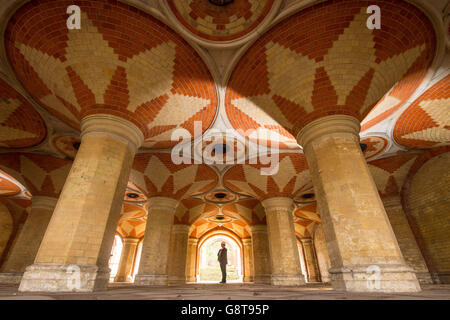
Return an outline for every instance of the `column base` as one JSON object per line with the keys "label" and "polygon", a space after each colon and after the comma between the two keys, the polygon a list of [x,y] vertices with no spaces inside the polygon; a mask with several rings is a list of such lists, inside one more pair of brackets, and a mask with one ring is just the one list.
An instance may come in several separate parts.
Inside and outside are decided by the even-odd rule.
{"label": "column base", "polygon": [[21,272],[2,272],[4,273],[0,273],[0,284],[17,285],[19,285],[23,276],[23,273]]}
{"label": "column base", "polygon": [[135,280],[134,282],[135,286],[167,286],[168,284],[168,275],[136,275]]}
{"label": "column base", "polygon": [[168,279],[168,284],[171,285],[181,285],[186,284],[186,278],[184,277],[176,277],[170,276]]}
{"label": "column base", "polygon": [[257,284],[271,284],[271,275],[256,275],[258,276],[254,276],[254,283]]}
{"label": "column base", "polygon": [[368,269],[372,266],[353,266],[349,267],[333,268],[329,270],[333,289],[354,292],[383,292],[387,293],[400,292],[420,292],[421,288],[417,279],[415,272],[409,266],[403,265],[373,265],[374,268]]}
{"label": "column base", "polygon": [[305,281],[303,276],[301,275],[277,275],[273,274],[271,277],[271,284],[274,286],[300,286],[305,285]]}
{"label": "column base", "polygon": [[132,281],[132,277],[128,276],[116,276],[114,280],[114,282],[125,283],[133,282]]}
{"label": "column base", "polygon": [[186,282],[190,283],[194,283],[197,282],[197,278],[194,276],[190,277],[187,277]]}
{"label": "column base", "polygon": [[19,292],[91,292],[95,291],[106,290],[109,282],[109,277],[110,271],[108,267],[106,270],[100,270],[96,265],[72,265],[50,264],[36,264],[27,267],[19,287]]}
{"label": "column base", "polygon": [[420,284],[432,284],[434,283],[432,277],[429,272],[416,272],[416,276]]}
{"label": "column base", "polygon": [[243,282],[252,282],[254,281],[253,276],[244,276],[243,278]]}

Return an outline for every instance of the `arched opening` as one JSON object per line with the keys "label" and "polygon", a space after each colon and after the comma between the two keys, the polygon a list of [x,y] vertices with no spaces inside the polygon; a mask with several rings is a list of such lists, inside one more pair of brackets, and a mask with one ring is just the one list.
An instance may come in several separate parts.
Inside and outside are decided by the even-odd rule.
{"label": "arched opening", "polygon": [[[0,258],[4,257],[6,254],[6,252],[3,252],[8,249],[11,236],[13,233],[14,223],[13,225],[13,220],[9,211],[7,207],[1,203],[0,204]],[[0,264],[2,261],[2,259],[0,259]]]}
{"label": "arched opening", "polygon": [[115,277],[117,273],[120,261],[122,251],[123,247],[123,242],[120,236],[116,234],[114,238],[113,246],[112,247],[111,254],[109,262],[110,274],[110,282],[114,282]]}
{"label": "arched opening", "polygon": [[217,254],[221,246],[221,242],[225,242],[228,250],[227,279],[227,282],[232,283],[241,283],[243,280],[243,256],[242,245],[239,238],[235,237],[223,232],[217,233],[215,232],[205,236],[199,242],[197,258],[197,282],[202,283],[218,283],[221,279],[221,272],[219,264],[217,260]]}

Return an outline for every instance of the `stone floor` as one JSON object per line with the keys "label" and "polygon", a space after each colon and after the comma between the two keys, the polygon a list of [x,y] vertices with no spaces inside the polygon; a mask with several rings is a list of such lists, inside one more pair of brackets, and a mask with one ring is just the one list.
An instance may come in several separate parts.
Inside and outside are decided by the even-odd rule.
{"label": "stone floor", "polygon": [[351,293],[335,291],[329,286],[321,284],[310,284],[306,286],[293,288],[281,287],[274,287],[266,285],[242,284],[188,284],[181,286],[138,288],[128,284],[111,284],[107,291],[91,293],[59,293],[55,294],[45,293],[17,293],[17,287],[0,285],[0,300],[16,300],[20,299],[33,300],[375,300],[450,300],[450,285],[441,285],[423,286],[423,291],[419,293],[403,294],[368,293]]}

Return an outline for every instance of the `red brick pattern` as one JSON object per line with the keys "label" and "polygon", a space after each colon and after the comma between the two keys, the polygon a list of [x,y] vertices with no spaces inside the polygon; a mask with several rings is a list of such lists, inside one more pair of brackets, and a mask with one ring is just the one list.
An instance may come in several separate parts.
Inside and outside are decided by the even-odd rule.
{"label": "red brick pattern", "polygon": [[260,0],[256,1],[244,0],[235,1],[225,6],[212,5],[208,0],[167,0],[172,11],[179,21],[190,31],[196,35],[205,39],[213,41],[227,41],[239,38],[246,35],[257,27],[262,22],[269,12],[273,4],[274,0]]}
{"label": "red brick pattern", "polygon": [[362,139],[361,139],[360,143],[363,144],[367,145],[367,147],[363,153],[366,159],[369,159],[374,157],[378,155],[383,152],[386,148],[388,144],[388,142],[385,138],[379,137],[374,137],[369,137]]}
{"label": "red brick pattern", "polygon": [[369,170],[370,170],[381,196],[392,196],[399,195],[406,179],[409,171],[414,162],[417,157],[415,154],[407,154],[375,160],[368,163]]}
{"label": "red brick pattern", "polygon": [[430,148],[435,147],[441,144],[450,144],[450,74],[434,85],[423,94],[415,101],[408,108],[400,117],[395,125],[393,134],[396,142],[406,147],[413,148]]}
{"label": "red brick pattern", "polygon": [[7,153],[0,156],[0,168],[16,179],[31,192],[32,195],[40,195],[58,198],[70,169],[72,165],[72,161],[58,158],[52,156],[27,153]]}
{"label": "red brick pattern", "polygon": [[0,78],[0,147],[15,148],[19,148],[30,147],[38,144],[43,141],[47,133],[47,130],[44,122],[40,115],[29,102],[3,80]]}
{"label": "red brick pattern", "polygon": [[[251,199],[247,200],[242,200],[235,203],[230,204],[226,205],[222,208],[223,213],[235,218],[243,221],[249,225],[266,224],[266,220],[265,211],[261,204],[261,202],[255,199]],[[243,207],[248,210],[242,209]]]}
{"label": "red brick pattern", "polygon": [[147,209],[137,205],[126,203],[124,202],[122,211],[119,219],[119,223],[116,231],[123,237],[130,237],[139,238],[143,237],[145,230]]}
{"label": "red brick pattern", "polygon": [[177,165],[173,163],[170,153],[140,153],[135,156],[130,179],[135,185],[145,192],[148,198],[159,196],[173,198],[179,200],[189,196],[202,193],[207,192],[214,188],[218,182],[218,176],[214,170],[208,166],[203,164],[198,165],[188,164],[183,164]]}
{"label": "red brick pattern", "polygon": [[[332,0],[308,8],[284,20],[266,33],[246,52],[237,65],[230,79],[225,100],[227,115],[234,127],[246,130],[268,125],[258,118],[269,116],[279,124],[268,123],[282,133],[284,129],[294,136],[308,123],[323,116],[338,114],[351,115],[362,121],[369,112],[391,88],[390,95],[402,101],[411,95],[424,78],[434,56],[435,46],[435,35],[432,25],[425,15],[414,6],[399,0],[381,0],[367,1],[345,0]],[[369,30],[366,26],[367,15],[366,8],[370,5],[379,5],[383,13],[381,30]],[[256,105],[265,115],[255,115],[247,113],[251,105]],[[398,105],[393,105],[372,121],[378,122]],[[367,122],[366,127],[374,124]]]}
{"label": "red brick pattern", "polygon": [[[179,36],[165,25],[149,15],[133,7],[114,0],[79,1],[63,0],[33,0],[18,10],[10,21],[5,35],[7,52],[11,63],[23,85],[41,105],[63,121],[77,129],[82,118],[90,114],[105,113],[125,118],[138,126],[146,137],[146,147],[165,147],[175,144],[170,141],[170,130],[181,127],[191,131],[195,120],[203,121],[203,131],[212,123],[217,104],[216,89],[209,71],[198,54]],[[82,14],[81,30],[68,30],[66,8],[73,4],[80,6]]]}
{"label": "red brick pattern", "polygon": [[193,199],[185,199],[180,202],[177,208],[174,218],[174,224],[182,224],[189,225],[198,220],[214,216],[219,212],[219,208],[212,204],[205,202],[201,200]]}
{"label": "red brick pattern", "polygon": [[235,192],[252,196],[261,201],[268,198],[275,197],[289,197],[293,198],[299,193],[305,190],[306,186],[308,189],[310,184],[310,179],[308,167],[306,159],[303,154],[280,154],[279,159],[279,166],[280,170],[276,173],[272,175],[265,175],[261,174],[261,168],[266,168],[268,165],[258,164],[252,164],[236,165],[230,168],[225,174],[223,180],[226,187]]}

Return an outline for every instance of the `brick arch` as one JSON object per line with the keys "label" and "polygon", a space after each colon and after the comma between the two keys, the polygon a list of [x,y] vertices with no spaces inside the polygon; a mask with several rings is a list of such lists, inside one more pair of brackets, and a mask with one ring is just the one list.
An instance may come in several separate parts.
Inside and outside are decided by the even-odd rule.
{"label": "brick arch", "polygon": [[91,114],[104,113],[122,117],[132,122],[141,129],[145,137],[144,147],[168,147],[175,144],[169,140],[171,132],[176,128],[183,128],[193,133],[194,120],[202,120],[204,132],[213,121],[217,104],[216,89],[211,74],[201,58],[190,45],[167,26],[151,16],[131,6],[117,1],[91,0],[76,2],[81,9],[81,30],[68,30],[66,8],[74,3],[66,0],[32,0],[17,11],[8,24],[5,36],[7,55],[20,81],[36,100],[51,113],[74,128],[79,129],[80,120]]}
{"label": "brick arch", "polygon": [[[401,190],[401,198],[402,206],[418,245],[424,258],[428,268],[435,281],[439,279],[439,273],[443,271],[441,268],[442,264],[437,264],[435,259],[441,255],[436,255],[436,246],[433,244],[448,246],[449,242],[446,227],[449,223],[448,215],[448,211],[445,207],[441,209],[444,214],[436,218],[436,213],[440,213],[438,208],[437,212],[432,212],[436,209],[430,203],[439,198],[445,198],[444,192],[448,189],[445,183],[442,187],[434,183],[430,190],[430,184],[424,188],[420,195],[424,197],[424,201],[427,200],[428,210],[422,214],[432,219],[417,221],[417,213],[411,202],[410,196],[415,178],[424,167],[433,167],[441,171],[442,181],[448,180],[448,170],[447,170],[449,159],[450,146],[444,146],[428,150],[417,157],[410,169]],[[447,162],[439,166],[428,166],[428,164],[440,157],[446,156]],[[440,229],[444,232],[436,232],[437,237],[442,236],[440,240],[433,240],[430,234]],[[425,177],[432,182],[430,173],[425,173],[421,178]],[[440,279],[444,284],[449,282],[448,275],[444,279]],[[448,270],[444,270],[444,274],[448,274]],[[424,231],[429,231],[425,234],[424,235]],[[447,239],[442,238],[447,236]],[[446,252],[444,248],[443,252]]]}
{"label": "brick arch", "polygon": [[[246,130],[264,128],[273,130],[286,137],[295,138],[301,129],[310,122],[327,115],[344,114],[363,120],[376,104],[382,103],[372,120],[378,123],[410,96],[422,82],[434,57],[436,42],[434,29],[425,14],[412,5],[400,0],[359,1],[355,0],[332,0],[305,9],[293,15],[276,25],[257,40],[238,62],[230,78],[225,100],[227,115],[234,128]],[[378,5],[384,13],[381,30],[369,30],[366,26],[367,15],[366,8],[370,5]],[[388,96],[381,100],[389,92]]]}
{"label": "brick arch", "polygon": [[0,77],[0,147],[13,148],[22,148],[34,146],[42,142],[45,138],[47,133],[47,129],[45,124],[39,113],[34,108],[26,99],[2,79]]}
{"label": "brick arch", "polygon": [[0,196],[11,196],[16,195],[20,193],[22,189],[19,184],[19,182],[12,177],[6,173],[4,171],[0,170]]}

